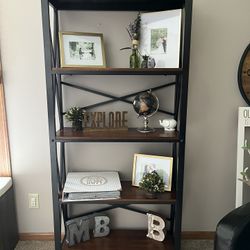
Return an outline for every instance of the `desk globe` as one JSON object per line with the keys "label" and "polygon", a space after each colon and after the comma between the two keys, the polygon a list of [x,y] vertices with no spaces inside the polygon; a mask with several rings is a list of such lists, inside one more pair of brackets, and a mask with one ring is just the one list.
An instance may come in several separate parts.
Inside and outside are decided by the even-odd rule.
{"label": "desk globe", "polygon": [[143,92],[137,95],[136,96],[133,102],[133,106],[135,111],[138,115],[138,117],[143,117],[144,121],[144,127],[136,129],[140,132],[145,133],[153,132],[155,131],[154,129],[149,127],[148,124],[149,123],[148,118],[154,115],[157,111],[159,107],[159,101],[157,97],[149,90],[150,91]]}

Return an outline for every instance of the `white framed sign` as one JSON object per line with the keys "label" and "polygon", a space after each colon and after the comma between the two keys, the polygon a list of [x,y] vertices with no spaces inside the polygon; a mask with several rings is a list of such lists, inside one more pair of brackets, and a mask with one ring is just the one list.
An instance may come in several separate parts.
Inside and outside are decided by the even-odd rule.
{"label": "white framed sign", "polygon": [[237,162],[236,183],[236,197],[235,206],[238,207],[242,205],[243,203],[243,185],[245,185],[243,182],[238,179],[242,179],[241,171],[242,172],[243,172],[244,166],[244,149],[242,148],[245,144],[245,129],[246,127],[250,127],[250,107],[239,107],[238,114],[238,128],[237,149]]}

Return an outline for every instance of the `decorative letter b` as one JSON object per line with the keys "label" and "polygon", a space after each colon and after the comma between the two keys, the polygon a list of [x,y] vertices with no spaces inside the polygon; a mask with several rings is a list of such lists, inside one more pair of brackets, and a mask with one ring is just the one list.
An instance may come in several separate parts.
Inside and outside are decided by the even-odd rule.
{"label": "decorative letter b", "polygon": [[163,230],[165,227],[165,222],[161,217],[151,214],[147,213],[148,219],[148,232],[147,237],[150,238],[151,238],[157,241],[163,241],[165,239],[165,235],[163,231]]}
{"label": "decorative letter b", "polygon": [[105,216],[96,216],[95,219],[95,228],[93,232],[95,238],[96,237],[102,237],[107,236],[110,232],[110,227],[109,229],[108,225],[110,221],[109,217]]}

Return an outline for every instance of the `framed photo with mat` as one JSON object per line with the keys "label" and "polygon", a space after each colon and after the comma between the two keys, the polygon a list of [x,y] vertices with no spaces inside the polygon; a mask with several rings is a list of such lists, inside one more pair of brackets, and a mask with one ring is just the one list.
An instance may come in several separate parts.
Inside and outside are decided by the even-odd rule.
{"label": "framed photo with mat", "polygon": [[175,10],[163,11],[158,12],[142,13],[141,16],[141,33],[140,46],[139,50],[142,55],[147,55],[155,59],[156,64],[156,68],[179,68],[179,63],[181,32],[181,15],[182,11],[179,9]]}
{"label": "framed photo with mat", "polygon": [[60,49],[61,67],[106,67],[105,53],[104,50],[103,35],[99,33],[92,33],[70,32],[60,32],[59,35],[60,45]]}

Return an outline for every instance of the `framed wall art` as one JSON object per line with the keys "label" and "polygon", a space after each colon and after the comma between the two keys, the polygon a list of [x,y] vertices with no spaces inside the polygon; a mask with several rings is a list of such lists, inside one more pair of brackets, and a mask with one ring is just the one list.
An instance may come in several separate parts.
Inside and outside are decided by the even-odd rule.
{"label": "framed wall art", "polygon": [[99,33],[92,33],[70,32],[59,32],[60,42],[60,47],[61,67],[106,67],[106,63],[105,56],[103,40],[103,35]]}
{"label": "framed wall art", "polygon": [[140,47],[140,51],[142,55],[147,55],[155,59],[156,64],[156,68],[178,68],[179,66],[180,43],[181,35],[181,10],[180,9],[176,10],[164,11],[159,12],[143,13],[141,15],[141,32]]}
{"label": "framed wall art", "polygon": [[133,170],[132,181],[132,185],[135,186],[139,186],[139,183],[145,174],[155,171],[162,177],[165,185],[165,191],[171,191],[172,179],[172,174],[173,158],[171,157],[167,157],[152,155],[139,154],[135,154],[134,157]]}

